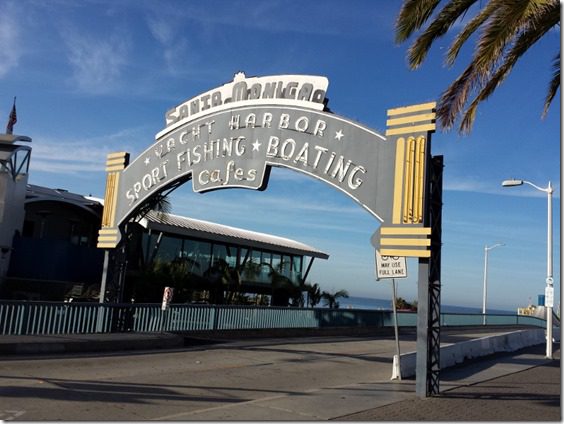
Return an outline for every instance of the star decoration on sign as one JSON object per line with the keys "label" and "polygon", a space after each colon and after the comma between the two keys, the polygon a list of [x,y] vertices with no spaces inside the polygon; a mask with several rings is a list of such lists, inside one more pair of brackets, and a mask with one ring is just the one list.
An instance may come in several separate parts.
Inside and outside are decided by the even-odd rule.
{"label": "star decoration on sign", "polygon": [[253,151],[259,151],[259,147],[260,147],[262,143],[259,143],[258,139],[256,139],[256,141],[252,144],[253,148]]}
{"label": "star decoration on sign", "polygon": [[146,157],[144,161],[144,163],[147,167],[148,166],[150,162],[150,158],[148,157]]}
{"label": "star decoration on sign", "polygon": [[340,130],[336,132],[335,137],[338,141],[341,141],[341,139],[344,135],[342,131],[343,130]]}

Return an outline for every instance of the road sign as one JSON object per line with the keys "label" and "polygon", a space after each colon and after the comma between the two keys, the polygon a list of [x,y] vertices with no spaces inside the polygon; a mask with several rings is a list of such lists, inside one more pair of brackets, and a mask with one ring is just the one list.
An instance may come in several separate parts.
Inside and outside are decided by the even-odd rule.
{"label": "road sign", "polygon": [[378,279],[397,278],[407,278],[407,272],[406,257],[392,256],[388,256],[380,255],[378,251],[375,251],[376,257],[376,273]]}
{"label": "road sign", "polygon": [[172,300],[173,294],[174,289],[171,287],[165,287],[163,295],[162,305],[161,308],[163,311],[167,309],[169,305],[169,304]]}

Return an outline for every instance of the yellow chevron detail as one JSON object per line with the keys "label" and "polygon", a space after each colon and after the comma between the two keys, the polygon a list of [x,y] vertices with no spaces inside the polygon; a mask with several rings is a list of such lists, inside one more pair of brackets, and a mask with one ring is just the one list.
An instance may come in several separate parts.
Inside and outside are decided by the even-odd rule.
{"label": "yellow chevron detail", "polygon": [[419,246],[426,247],[431,245],[431,239],[411,238],[381,238],[380,243],[381,246]]}
{"label": "yellow chevron detail", "polygon": [[405,227],[380,227],[380,235],[419,235],[417,236],[431,235],[431,227]]}
{"label": "yellow chevron detail", "polygon": [[114,248],[118,245],[116,243],[100,242],[97,243],[97,248],[103,248],[107,249]]}
{"label": "yellow chevron detail", "polygon": [[118,237],[117,235],[113,236],[109,236],[99,235],[98,238],[98,242],[117,242]]}
{"label": "yellow chevron detail", "polygon": [[409,106],[390,109],[387,112],[388,116],[393,116],[416,112],[427,111],[436,108],[436,102],[430,102],[428,103],[421,104]]}
{"label": "yellow chevron detail", "polygon": [[417,122],[426,121],[433,121],[436,117],[436,113],[426,113],[428,114],[412,115],[408,116],[399,118],[388,119],[386,123],[388,127],[389,126],[394,126],[402,124],[409,124]]}
{"label": "yellow chevron detail", "polygon": [[380,255],[385,256],[396,256],[413,257],[417,257],[428,258],[432,255],[430,250],[403,249],[380,249],[379,251]]}
{"label": "yellow chevron detail", "polygon": [[385,134],[386,136],[397,135],[409,134],[421,132],[431,131],[435,131],[436,127],[435,123],[430,123],[432,124],[427,124],[415,126],[409,126],[391,129],[387,129]]}
{"label": "yellow chevron detail", "polygon": [[99,230],[99,235],[109,235],[116,234],[118,233],[118,229],[114,228],[105,228]]}
{"label": "yellow chevron detail", "polygon": [[109,153],[107,156],[107,160],[109,160],[119,158],[124,158],[127,154],[127,152],[112,152],[114,153]]}

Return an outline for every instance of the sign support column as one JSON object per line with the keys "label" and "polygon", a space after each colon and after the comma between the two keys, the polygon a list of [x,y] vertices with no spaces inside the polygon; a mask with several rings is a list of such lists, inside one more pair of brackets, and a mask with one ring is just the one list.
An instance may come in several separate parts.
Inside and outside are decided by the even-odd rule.
{"label": "sign support column", "polygon": [[430,162],[430,170],[429,193],[430,201],[427,219],[432,227],[431,244],[431,258],[420,258],[419,263],[418,292],[416,378],[416,394],[420,397],[426,397],[439,394],[440,352],[440,316],[441,260],[442,204],[442,190],[443,156],[434,156]]}

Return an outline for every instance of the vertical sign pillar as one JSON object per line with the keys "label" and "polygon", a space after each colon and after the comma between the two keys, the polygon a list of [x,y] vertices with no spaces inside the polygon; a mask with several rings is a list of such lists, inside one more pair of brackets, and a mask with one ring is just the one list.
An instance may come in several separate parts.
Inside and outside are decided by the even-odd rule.
{"label": "vertical sign pillar", "polygon": [[372,238],[373,244],[381,255],[419,257],[416,376],[416,391],[418,396],[424,397],[439,393],[440,349],[440,247],[441,229],[440,225],[442,178],[442,157],[438,160],[431,158],[431,135],[435,130],[435,102],[388,110],[388,116],[386,136],[397,144],[394,183],[394,194],[391,222],[384,224]]}
{"label": "vertical sign pillar", "polygon": [[108,273],[110,258],[110,249],[114,249],[118,243],[120,231],[116,222],[116,212],[118,201],[117,197],[121,172],[129,164],[129,153],[124,152],[108,153],[106,164],[106,169],[107,175],[102,222],[102,227],[99,232],[97,247],[106,249],[104,256],[104,265],[99,297],[99,302],[104,304],[108,277]]}
{"label": "vertical sign pillar", "polygon": [[436,156],[431,159],[429,166],[429,190],[428,221],[432,228],[431,247],[431,258],[420,258],[419,263],[418,290],[416,377],[416,394],[420,397],[428,397],[439,393],[440,373],[440,312],[441,270],[442,196],[443,156]]}

